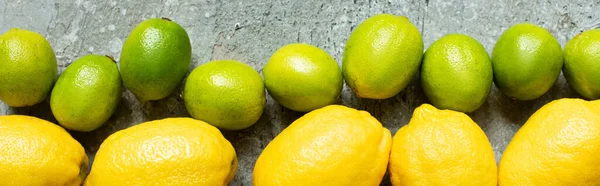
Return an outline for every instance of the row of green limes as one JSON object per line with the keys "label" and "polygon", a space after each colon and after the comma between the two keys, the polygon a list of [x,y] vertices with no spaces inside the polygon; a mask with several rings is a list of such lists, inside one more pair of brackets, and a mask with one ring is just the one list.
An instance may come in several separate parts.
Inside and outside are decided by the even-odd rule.
{"label": "row of green limes", "polygon": [[[565,75],[571,86],[585,98],[594,99],[600,97],[600,78],[594,72],[600,68],[597,57],[600,53],[600,30],[592,30],[582,33],[567,43],[564,54],[565,64],[563,68],[563,51],[558,42],[548,31],[536,25],[525,23],[512,26],[500,37],[493,51],[491,59],[482,45],[471,37],[460,34],[449,34],[436,41],[423,53],[423,42],[419,30],[405,17],[386,14],[380,14],[367,19],[356,28],[348,40],[343,57],[341,71],[335,60],[323,50],[307,44],[292,44],[284,46],[275,52],[262,70],[264,81],[253,68],[240,62],[229,60],[221,60],[205,63],[191,72],[184,86],[183,97],[187,109],[192,117],[206,121],[222,129],[235,130],[247,128],[256,122],[262,114],[266,101],[264,89],[280,104],[292,110],[307,112],[334,103],[340,95],[343,85],[343,78],[358,97],[373,99],[387,99],[401,92],[420,70],[421,84],[431,103],[440,108],[468,112],[474,111],[484,103],[490,91],[493,79],[498,88],[505,94],[519,100],[537,99],[551,88],[564,67]],[[53,88],[50,103],[53,112],[60,124],[71,130],[90,131],[99,127],[109,119],[118,103],[121,90],[121,78],[126,87],[142,102],[161,99],[173,93],[188,71],[191,61],[191,45],[186,30],[168,18],[146,20],[134,28],[123,45],[118,69],[111,58],[94,55],[85,56],[68,66]],[[19,107],[36,104],[44,100],[54,85],[57,74],[56,58],[52,49],[46,40],[37,33],[19,29],[14,29],[0,36],[0,74],[0,98],[10,106]]]}
{"label": "row of green limes", "polygon": [[[556,39],[546,29],[530,23],[517,24],[505,31],[498,40],[490,58],[484,47],[473,38],[463,34],[448,34],[432,44],[423,55],[423,41],[418,29],[405,17],[386,14],[380,14],[367,19],[355,29],[348,40],[342,62],[342,74],[348,85],[358,97],[373,99],[386,99],[394,96],[404,89],[420,70],[421,85],[430,102],[439,108],[468,112],[475,111],[484,103],[491,90],[492,82],[506,95],[517,100],[529,100],[538,98],[544,94],[555,84],[563,68],[568,82],[579,94],[588,99],[600,99],[600,77],[593,72],[600,71],[600,46],[600,30],[595,29],[581,33],[567,43],[564,52]],[[335,61],[321,51],[313,47],[300,44],[292,44],[279,49],[263,69],[268,90],[275,99],[284,106],[297,111],[307,111],[333,103],[341,88],[341,78],[333,69],[328,73],[322,72],[335,66]],[[327,60],[327,65],[322,62]]]}

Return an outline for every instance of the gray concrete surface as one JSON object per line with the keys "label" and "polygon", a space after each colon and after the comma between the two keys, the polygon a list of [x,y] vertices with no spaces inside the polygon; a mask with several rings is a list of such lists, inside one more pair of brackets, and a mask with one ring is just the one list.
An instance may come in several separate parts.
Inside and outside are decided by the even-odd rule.
{"label": "gray concrete surface", "polygon": [[[56,53],[61,71],[76,58],[89,53],[113,55],[118,58],[123,42],[132,28],[138,23],[148,18],[167,17],[181,24],[189,33],[193,48],[193,68],[214,59],[234,59],[247,63],[259,71],[274,51],[285,44],[299,42],[316,45],[331,54],[340,64],[346,40],[353,29],[369,16],[379,13],[389,13],[406,16],[421,30],[426,47],[444,35],[451,33],[462,33],[470,35],[479,40],[490,53],[495,41],[505,29],[516,23],[527,22],[538,24],[548,29],[563,46],[569,38],[580,32],[600,26],[600,0],[558,0],[544,1],[522,0],[411,0],[406,1],[392,0],[329,0],[281,0],[277,1],[251,0],[197,0],[98,1],[84,0],[0,0],[0,32],[4,32],[13,26],[36,31],[47,37]],[[544,104],[563,97],[579,97],[561,77],[555,86],[541,98],[530,101],[515,101],[503,95],[495,88],[482,108],[469,115],[485,130],[498,160],[513,135],[532,113]],[[267,107],[261,119],[251,128],[237,132],[223,132],[235,147],[239,158],[238,174],[230,185],[251,185],[251,176],[254,162],[267,143],[282,130],[302,114],[285,109],[268,97]],[[143,104],[138,102],[130,92],[125,91],[117,112],[104,127],[89,133],[71,132],[84,146],[92,159],[102,140],[115,131],[149,120],[178,116],[188,116],[178,92],[163,100]],[[358,100],[346,86],[338,103],[369,111],[394,133],[409,121],[414,108],[427,101],[416,78],[405,90],[395,97],[385,100]],[[0,114],[24,114],[36,116],[55,122],[47,102],[28,108],[10,108],[0,102]],[[387,176],[381,185],[390,185]]]}

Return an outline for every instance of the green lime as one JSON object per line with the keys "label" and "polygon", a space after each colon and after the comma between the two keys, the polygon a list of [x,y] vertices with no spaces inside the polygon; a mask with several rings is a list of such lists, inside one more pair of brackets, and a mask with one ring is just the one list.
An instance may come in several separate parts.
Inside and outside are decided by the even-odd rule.
{"label": "green lime", "polygon": [[161,99],[167,96],[173,92],[181,82],[188,71],[191,61],[191,47],[190,40],[186,31],[178,24],[166,18],[160,19],[155,18],[144,21],[135,27],[124,43],[120,58],[120,73],[124,83],[129,90],[142,102]]}
{"label": "green lime", "polygon": [[488,54],[483,46],[476,40],[466,35],[460,34],[448,34],[435,42],[426,50],[421,70],[421,83],[425,93],[433,105],[441,109],[449,109],[464,112],[471,112],[479,108],[485,101],[491,89],[493,79],[492,70],[492,66]]}
{"label": "green lime", "polygon": [[50,104],[53,113],[60,125],[68,129],[85,132],[95,130],[104,124],[113,114],[120,100],[122,90],[118,67],[110,57],[97,55],[87,55],[82,57],[70,64],[60,76],[51,93]]}
{"label": "green lime", "polygon": [[358,97],[373,99],[386,99],[394,96],[404,89],[414,77],[418,70],[423,54],[423,43],[421,35],[419,31],[406,17],[387,14],[379,14],[369,18],[359,25],[352,33],[347,42],[343,58],[342,67],[342,72],[345,80],[348,85]]}
{"label": "green lime", "polygon": [[219,128],[229,130],[240,130],[255,124],[262,114],[266,103],[265,93],[263,81],[259,73],[249,66],[240,62],[231,60],[219,60],[209,62],[200,66],[193,70],[187,79],[183,93],[184,102],[188,111],[192,117],[206,122]]}
{"label": "green lime", "polygon": [[493,68],[494,80],[497,87],[507,96],[520,100],[529,100],[537,98],[541,96],[549,90],[556,82],[560,73],[563,63],[563,54],[561,46],[555,38],[545,29],[536,25],[526,23],[522,23],[511,27],[503,33],[497,42],[494,48],[491,59]]}
{"label": "green lime", "polygon": [[264,67],[262,71],[265,79],[265,85],[270,95],[279,103],[285,107],[296,111],[307,112],[334,103],[342,91],[343,81],[341,71],[335,60],[328,54],[324,51],[314,46],[306,44],[289,44],[279,49],[273,54],[268,62]]}
{"label": "green lime", "polygon": [[592,29],[579,34],[566,43],[564,50],[564,76],[573,89],[586,99],[599,99],[600,97],[600,29]]}
{"label": "green lime", "polygon": [[57,72],[58,70],[56,58],[52,48],[46,39],[40,34],[31,31],[14,28],[0,36],[0,99],[8,105],[14,107],[22,107],[34,105],[46,99],[54,84],[57,78]]}

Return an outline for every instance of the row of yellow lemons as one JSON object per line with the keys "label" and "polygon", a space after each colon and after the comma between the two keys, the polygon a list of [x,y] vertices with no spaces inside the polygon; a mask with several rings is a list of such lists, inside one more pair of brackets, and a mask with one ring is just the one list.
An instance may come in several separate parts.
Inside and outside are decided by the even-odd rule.
{"label": "row of yellow lemons", "polygon": [[[409,123],[398,131],[392,140],[390,132],[368,113],[343,106],[331,105],[310,112],[293,122],[268,144],[255,163],[252,182],[256,186],[312,185],[369,186],[379,185],[387,169],[393,185],[565,185],[600,185],[600,173],[597,169],[600,161],[600,101],[589,102],[578,99],[561,99],[547,104],[531,116],[514,137],[506,149],[497,168],[493,150],[484,132],[464,113],[448,110],[439,110],[428,104],[416,108]],[[202,121],[188,118],[171,118],[143,123],[114,133],[103,142],[87,175],[88,159],[82,146],[58,125],[32,117],[18,116],[0,116],[0,185],[7,185],[125,185],[227,185],[235,176],[238,164],[234,148],[223,136],[218,129]]]}

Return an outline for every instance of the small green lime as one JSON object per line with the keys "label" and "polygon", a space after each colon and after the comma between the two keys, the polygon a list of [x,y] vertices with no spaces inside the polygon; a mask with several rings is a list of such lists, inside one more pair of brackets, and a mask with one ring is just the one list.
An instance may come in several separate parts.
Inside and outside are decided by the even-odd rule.
{"label": "small green lime", "polygon": [[573,89],[586,99],[599,99],[600,97],[600,29],[592,29],[579,34],[573,38],[565,45],[564,52],[564,76]]}
{"label": "small green lime", "polygon": [[343,76],[349,86],[358,97],[373,99],[386,99],[394,96],[404,89],[417,73],[423,54],[423,43],[421,35],[418,29],[409,21],[407,17],[387,14],[379,14],[369,18],[359,25],[352,33],[348,40],[346,45],[342,62],[342,70]]}
{"label": "small green lime", "polygon": [[41,35],[31,31],[14,28],[0,36],[0,99],[8,105],[12,107],[22,107],[34,105],[46,99],[56,80],[58,70],[56,58],[53,49],[45,38]]}
{"label": "small green lime", "polygon": [[121,81],[116,63],[110,58],[106,56],[94,55],[86,55],[75,61],[66,68],[59,78],[51,93],[50,104],[52,112],[61,125],[67,129],[85,132],[95,130],[104,124],[113,114],[120,100],[122,89]]}
{"label": "small green lime", "polygon": [[265,85],[270,95],[279,103],[285,107],[296,111],[307,112],[334,103],[340,94],[343,86],[343,81],[341,71],[335,60],[328,54],[324,51],[314,46],[306,44],[289,44],[279,49],[273,54],[268,62],[264,67],[262,71],[265,79]]}
{"label": "small green lime", "polygon": [[495,84],[505,95],[520,100],[529,100],[537,98],[541,96],[549,90],[556,82],[560,73],[563,63],[563,54],[561,46],[555,38],[545,29],[536,25],[524,23],[513,26],[504,32],[498,40],[494,48],[491,59],[493,68],[494,80]]}
{"label": "small green lime", "polygon": [[479,108],[485,101],[491,89],[493,79],[492,70],[492,66],[488,54],[483,46],[474,39],[466,35],[460,34],[448,34],[435,42],[426,50],[421,70],[421,83],[425,93],[433,105],[441,109],[449,109],[464,112],[471,112]]}
{"label": "small green lime", "polygon": [[125,41],[123,47],[120,58],[120,72],[123,82],[130,91],[142,102],[161,99],[167,96],[173,92],[181,82],[188,71],[191,61],[191,46],[189,37],[185,29],[175,22],[165,18],[162,19],[154,18],[143,21],[135,27]]}
{"label": "small green lime", "polygon": [[200,66],[193,70],[187,79],[183,93],[184,102],[188,111],[192,117],[206,122],[219,128],[229,130],[240,130],[255,124],[262,114],[266,103],[265,93],[263,81],[259,73],[249,66],[241,62],[230,60],[219,60],[209,62]]}

